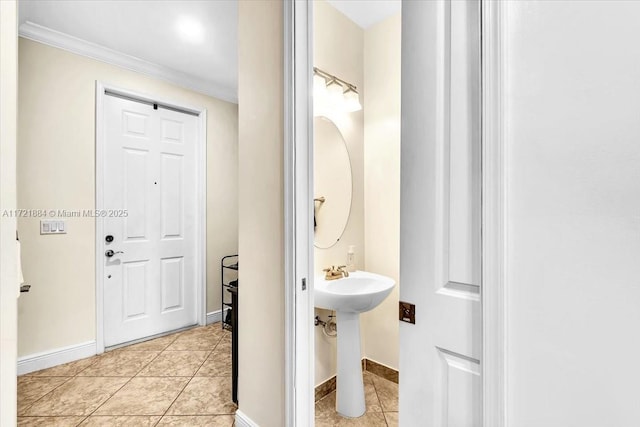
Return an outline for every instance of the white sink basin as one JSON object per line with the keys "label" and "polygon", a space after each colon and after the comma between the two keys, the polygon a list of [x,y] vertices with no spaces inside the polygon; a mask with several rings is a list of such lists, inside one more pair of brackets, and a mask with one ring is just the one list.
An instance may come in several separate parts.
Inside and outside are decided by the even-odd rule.
{"label": "white sink basin", "polygon": [[359,313],[371,310],[377,306],[388,296],[395,285],[394,280],[388,277],[372,273],[360,271],[350,273],[349,277],[332,280],[325,280],[323,275],[315,279],[315,307],[326,309],[347,313]]}

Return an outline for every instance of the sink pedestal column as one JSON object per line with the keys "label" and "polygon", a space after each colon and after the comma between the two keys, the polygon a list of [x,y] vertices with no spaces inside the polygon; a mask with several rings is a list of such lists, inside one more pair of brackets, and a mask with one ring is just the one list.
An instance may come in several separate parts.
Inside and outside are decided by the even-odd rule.
{"label": "sink pedestal column", "polygon": [[359,313],[337,312],[337,323],[338,327],[337,346],[337,412],[341,415],[354,418],[362,416],[366,410],[361,360],[360,332]]}

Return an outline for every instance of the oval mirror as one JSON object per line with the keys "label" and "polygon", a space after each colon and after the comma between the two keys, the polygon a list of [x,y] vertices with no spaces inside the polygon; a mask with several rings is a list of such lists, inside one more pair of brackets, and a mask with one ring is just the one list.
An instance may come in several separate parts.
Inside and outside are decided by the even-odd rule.
{"label": "oval mirror", "polygon": [[325,249],[331,247],[339,241],[346,227],[350,214],[352,194],[352,173],[349,155],[345,142],[340,131],[333,122],[324,117],[315,117],[314,122],[314,226],[314,247]]}

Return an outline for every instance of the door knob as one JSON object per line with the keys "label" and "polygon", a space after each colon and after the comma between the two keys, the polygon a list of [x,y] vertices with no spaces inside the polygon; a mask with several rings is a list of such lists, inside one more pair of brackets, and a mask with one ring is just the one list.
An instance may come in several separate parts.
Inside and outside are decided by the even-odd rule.
{"label": "door knob", "polygon": [[105,252],[105,256],[109,258],[113,257],[116,254],[122,254],[125,252],[121,251],[114,251],[110,249]]}

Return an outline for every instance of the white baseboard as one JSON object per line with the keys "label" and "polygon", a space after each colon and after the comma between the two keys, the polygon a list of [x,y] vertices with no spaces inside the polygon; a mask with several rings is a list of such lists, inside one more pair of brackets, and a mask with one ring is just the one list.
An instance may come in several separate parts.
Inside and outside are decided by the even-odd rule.
{"label": "white baseboard", "polygon": [[17,364],[17,374],[21,375],[52,367],[96,355],[96,341],[89,341],[87,342],[78,344],[57,349],[50,351],[19,357]]}
{"label": "white baseboard", "polygon": [[[210,312],[206,314],[206,323],[207,325],[218,322],[221,322],[223,318],[223,314],[222,310],[215,310],[217,311]],[[227,308],[223,311],[226,313]]]}
{"label": "white baseboard", "polygon": [[[21,375],[52,367],[62,364],[93,356],[97,354],[96,349],[96,341],[90,341],[82,343],[26,356],[18,358],[17,369],[18,375]],[[206,314],[206,325],[222,321],[223,316],[222,309],[212,312]]]}
{"label": "white baseboard", "polygon": [[236,427],[258,427],[260,426],[248,417],[248,416],[238,409],[235,414],[235,423]]}

